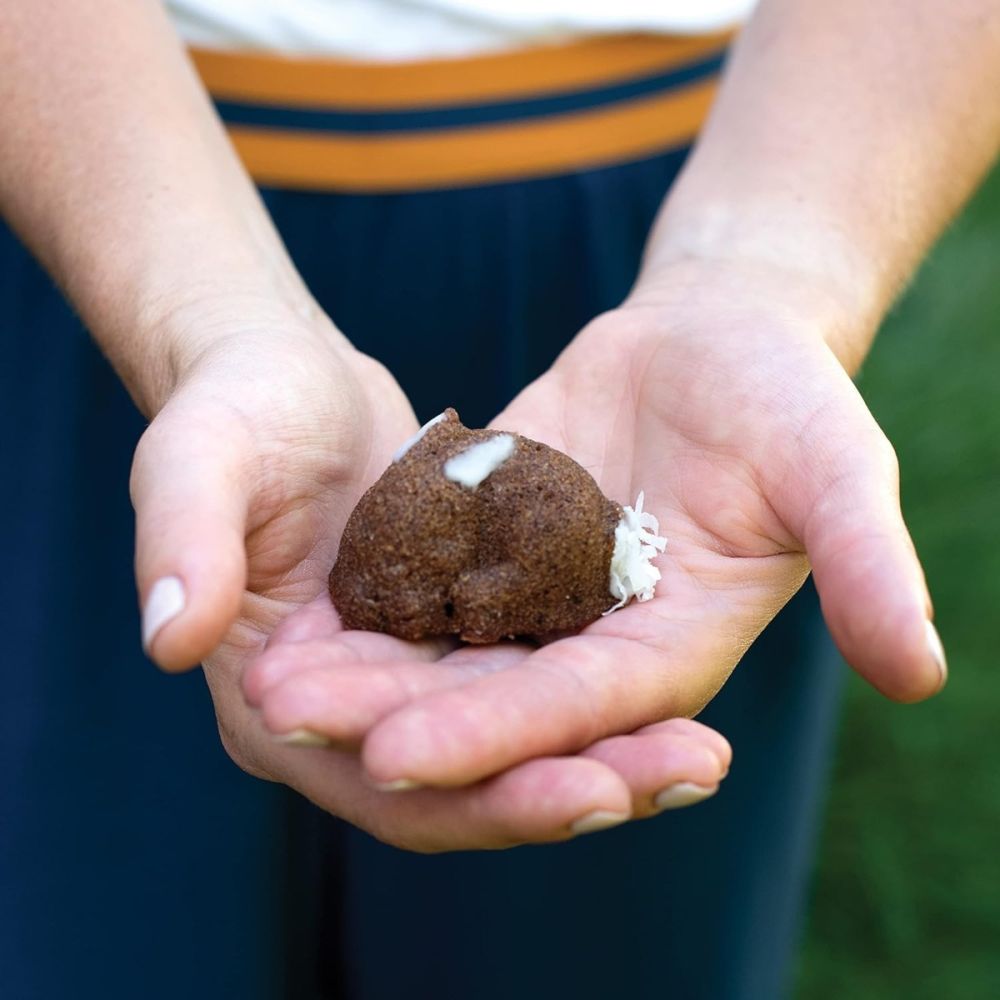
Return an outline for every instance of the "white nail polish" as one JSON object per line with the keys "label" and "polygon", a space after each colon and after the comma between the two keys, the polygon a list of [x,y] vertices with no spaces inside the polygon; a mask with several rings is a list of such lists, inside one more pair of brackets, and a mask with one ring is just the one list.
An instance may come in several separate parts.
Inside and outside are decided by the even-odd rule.
{"label": "white nail polish", "polygon": [[392,792],[411,791],[423,787],[419,782],[406,778],[401,778],[392,781],[373,784],[376,789],[383,792]]}
{"label": "white nail polish", "polygon": [[277,742],[296,747],[326,747],[331,745],[330,739],[324,735],[304,728],[298,728],[287,733],[278,734],[273,737]]}
{"label": "white nail polish", "polygon": [[629,814],[615,811],[598,809],[586,814],[575,821],[569,826],[574,835],[586,834],[619,825],[629,819]]}
{"label": "white nail polish", "polygon": [[146,600],[142,615],[142,642],[144,650],[148,651],[161,628],[183,611],[186,603],[186,596],[182,581],[177,576],[168,576],[157,580],[151,589]]}
{"label": "white nail polish", "polygon": [[926,631],[927,643],[930,650],[931,654],[937,665],[941,675],[941,687],[943,687],[948,678],[948,674],[947,661],[942,642],[935,626],[930,620],[926,620]]}
{"label": "white nail polish", "polygon": [[653,800],[654,807],[659,811],[681,808],[703,800],[714,794],[718,790],[718,786],[703,786],[688,782],[681,782],[660,791]]}

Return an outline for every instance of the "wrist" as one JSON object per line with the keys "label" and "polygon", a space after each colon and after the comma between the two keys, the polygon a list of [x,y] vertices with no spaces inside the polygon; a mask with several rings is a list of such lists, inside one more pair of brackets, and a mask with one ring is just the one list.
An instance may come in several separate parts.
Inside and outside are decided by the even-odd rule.
{"label": "wrist", "polygon": [[282,359],[293,361],[301,358],[346,359],[354,350],[307,293],[300,296],[283,296],[270,289],[254,291],[245,290],[159,300],[136,312],[132,349],[123,350],[105,349],[139,409],[148,417],[155,416],[180,385],[201,372],[214,372],[218,378],[239,377],[242,357],[265,355],[273,358],[275,379],[279,376]]}
{"label": "wrist", "polygon": [[34,239],[34,246],[121,377],[137,404],[148,416],[156,412],[195,358],[215,341],[245,329],[312,330],[320,313],[294,266],[257,195],[240,171],[233,171],[229,188],[220,191],[221,179],[205,170],[204,185],[177,180],[176,190],[148,193],[140,212],[134,204],[147,188],[130,178],[121,188],[122,198],[107,198],[98,219],[66,227],[49,241]]}
{"label": "wrist", "polygon": [[867,353],[891,297],[882,278],[844,234],[817,219],[792,221],[775,212],[752,209],[742,213],[722,206],[710,206],[697,211],[675,210],[668,203],[654,227],[640,275],[628,301],[634,305],[654,305],[687,312],[693,307],[703,314],[759,315],[762,322],[796,330],[825,342],[848,371],[853,373]]}

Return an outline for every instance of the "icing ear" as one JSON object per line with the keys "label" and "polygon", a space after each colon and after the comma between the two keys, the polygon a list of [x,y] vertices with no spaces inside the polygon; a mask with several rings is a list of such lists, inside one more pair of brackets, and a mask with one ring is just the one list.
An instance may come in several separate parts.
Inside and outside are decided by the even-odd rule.
{"label": "icing ear", "polygon": [[437,415],[426,423],[413,435],[404,442],[393,454],[392,461],[397,462],[416,444],[421,441],[431,428],[447,419],[448,410]]}
{"label": "icing ear", "polygon": [[468,448],[450,458],[444,465],[444,475],[449,479],[471,489],[476,488],[514,453],[516,445],[513,435],[507,434],[498,434]]}

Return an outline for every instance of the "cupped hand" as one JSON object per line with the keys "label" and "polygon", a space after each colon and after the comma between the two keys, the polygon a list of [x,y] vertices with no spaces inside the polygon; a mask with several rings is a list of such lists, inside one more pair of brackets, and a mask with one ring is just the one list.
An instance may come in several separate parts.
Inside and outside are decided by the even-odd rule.
{"label": "cupped hand", "polygon": [[421,663],[390,639],[363,668],[358,663],[359,633],[329,633],[271,649],[248,671],[244,690],[273,732],[304,729],[344,743],[361,741],[364,771],[376,782],[449,788],[475,782],[540,756],[569,753],[671,717],[696,714],[720,688],[750,644],[813,571],[828,625],[845,659],[886,695],[905,702],[929,697],[944,683],[944,661],[922,572],[901,515],[894,453],[823,335],[829,331],[827,302],[795,284],[795,276],[720,268],[714,274],[663,276],[584,330],[548,373],[526,389],[494,423],[565,450],[589,470],[609,497],[630,504],[641,489],[669,541],[655,598],[600,619],[577,634],[536,649],[516,644],[456,649],[427,648]]}
{"label": "cupped hand", "polygon": [[[188,357],[176,387],[140,442],[133,467],[132,490],[137,517],[137,576],[144,613],[144,638],[148,652],[166,670],[186,669],[203,659],[223,742],[236,763],[257,776],[286,783],[326,809],[392,843],[420,850],[495,847],[530,841],[557,840],[692,801],[714,791],[729,765],[729,745],[708,728],[681,718],[591,746],[573,758],[540,754],[469,788],[401,794],[374,786],[349,741],[337,749],[308,749],[274,737],[243,697],[240,679],[265,648],[307,656],[311,643],[339,634],[339,623],[326,594],[326,581],[346,519],[362,492],[380,475],[395,448],[414,431],[417,423],[401,390],[383,367],[352,349],[326,320],[304,324],[243,323]],[[354,672],[387,660],[404,660],[412,669],[446,652],[439,643],[404,643],[375,634],[346,633],[341,649]],[[369,706],[342,706],[357,719]]]}

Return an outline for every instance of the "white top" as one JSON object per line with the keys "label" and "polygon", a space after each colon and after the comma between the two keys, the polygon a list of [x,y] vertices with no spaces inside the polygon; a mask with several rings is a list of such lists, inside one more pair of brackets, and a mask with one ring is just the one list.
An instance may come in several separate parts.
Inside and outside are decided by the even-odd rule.
{"label": "white top", "polygon": [[594,34],[637,32],[700,34],[731,28],[747,18],[757,0],[168,0],[166,4],[181,35],[190,44],[212,48],[273,51],[294,54],[389,61],[468,55],[562,41]]}

